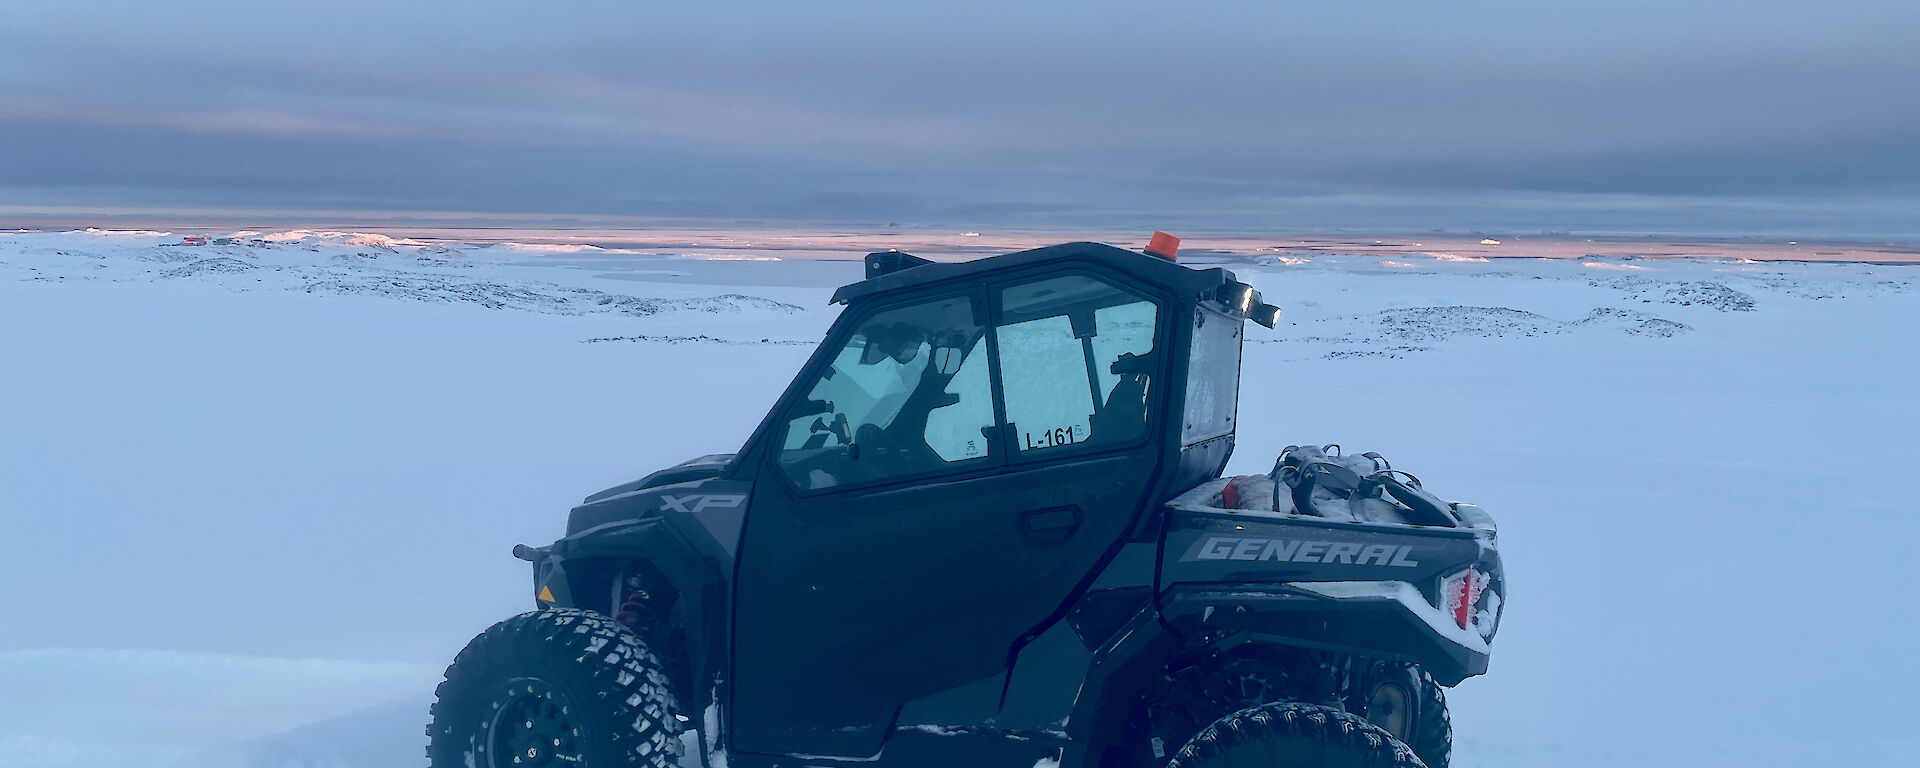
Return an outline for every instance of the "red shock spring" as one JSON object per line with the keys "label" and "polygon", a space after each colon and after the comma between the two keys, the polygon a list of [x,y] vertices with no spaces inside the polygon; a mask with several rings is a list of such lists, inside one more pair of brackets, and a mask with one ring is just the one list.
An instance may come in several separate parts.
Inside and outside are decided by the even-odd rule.
{"label": "red shock spring", "polygon": [[634,589],[627,597],[617,610],[614,617],[616,621],[636,631],[640,630],[640,623],[648,608],[647,602],[650,597],[643,589]]}

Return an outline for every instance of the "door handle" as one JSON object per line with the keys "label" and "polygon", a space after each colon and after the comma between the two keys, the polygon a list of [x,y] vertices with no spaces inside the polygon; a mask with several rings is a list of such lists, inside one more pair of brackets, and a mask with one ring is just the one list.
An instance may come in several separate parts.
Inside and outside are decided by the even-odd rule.
{"label": "door handle", "polygon": [[1078,506],[1066,506],[1030,510],[1020,514],[1020,525],[1023,532],[1028,538],[1038,543],[1048,544],[1064,542],[1072,536],[1083,522],[1084,514]]}

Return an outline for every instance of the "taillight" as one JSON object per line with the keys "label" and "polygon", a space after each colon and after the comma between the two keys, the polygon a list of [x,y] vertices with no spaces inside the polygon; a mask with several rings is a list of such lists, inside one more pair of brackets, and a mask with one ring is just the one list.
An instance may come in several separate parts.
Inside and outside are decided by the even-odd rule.
{"label": "taillight", "polygon": [[1484,581],[1476,570],[1470,568],[1445,578],[1442,587],[1442,607],[1449,610],[1457,625],[1464,629],[1471,623],[1473,608],[1484,586]]}
{"label": "taillight", "polygon": [[1489,583],[1489,576],[1475,568],[1468,568],[1443,578],[1439,595],[1439,607],[1446,610],[1459,627],[1475,629],[1485,640],[1490,640],[1496,631],[1500,613],[1501,597],[1496,586]]}

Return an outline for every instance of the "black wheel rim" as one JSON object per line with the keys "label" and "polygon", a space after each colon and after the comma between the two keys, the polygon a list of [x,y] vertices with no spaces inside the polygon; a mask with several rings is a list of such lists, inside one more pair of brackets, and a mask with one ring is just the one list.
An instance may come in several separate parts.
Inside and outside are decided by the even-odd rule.
{"label": "black wheel rim", "polygon": [[1377,685],[1372,691],[1367,702],[1367,719],[1402,741],[1408,740],[1413,718],[1413,699],[1407,688],[1397,683],[1388,682]]}
{"label": "black wheel rim", "polygon": [[583,766],[587,739],[581,711],[565,694],[546,682],[531,677],[511,681],[495,696],[483,723],[477,747],[478,764],[490,768],[536,768],[542,766]]}

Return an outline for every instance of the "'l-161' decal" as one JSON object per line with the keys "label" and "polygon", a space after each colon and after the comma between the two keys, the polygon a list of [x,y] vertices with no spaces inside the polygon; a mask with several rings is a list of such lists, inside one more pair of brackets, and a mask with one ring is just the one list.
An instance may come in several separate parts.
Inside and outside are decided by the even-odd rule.
{"label": "'l-161' decal", "polygon": [[1420,564],[1409,557],[1413,549],[1410,545],[1363,544],[1308,540],[1224,537],[1213,536],[1204,540],[1182,559],[1188,561],[1211,560],[1264,561],[1388,566],[1393,567],[1416,567]]}

